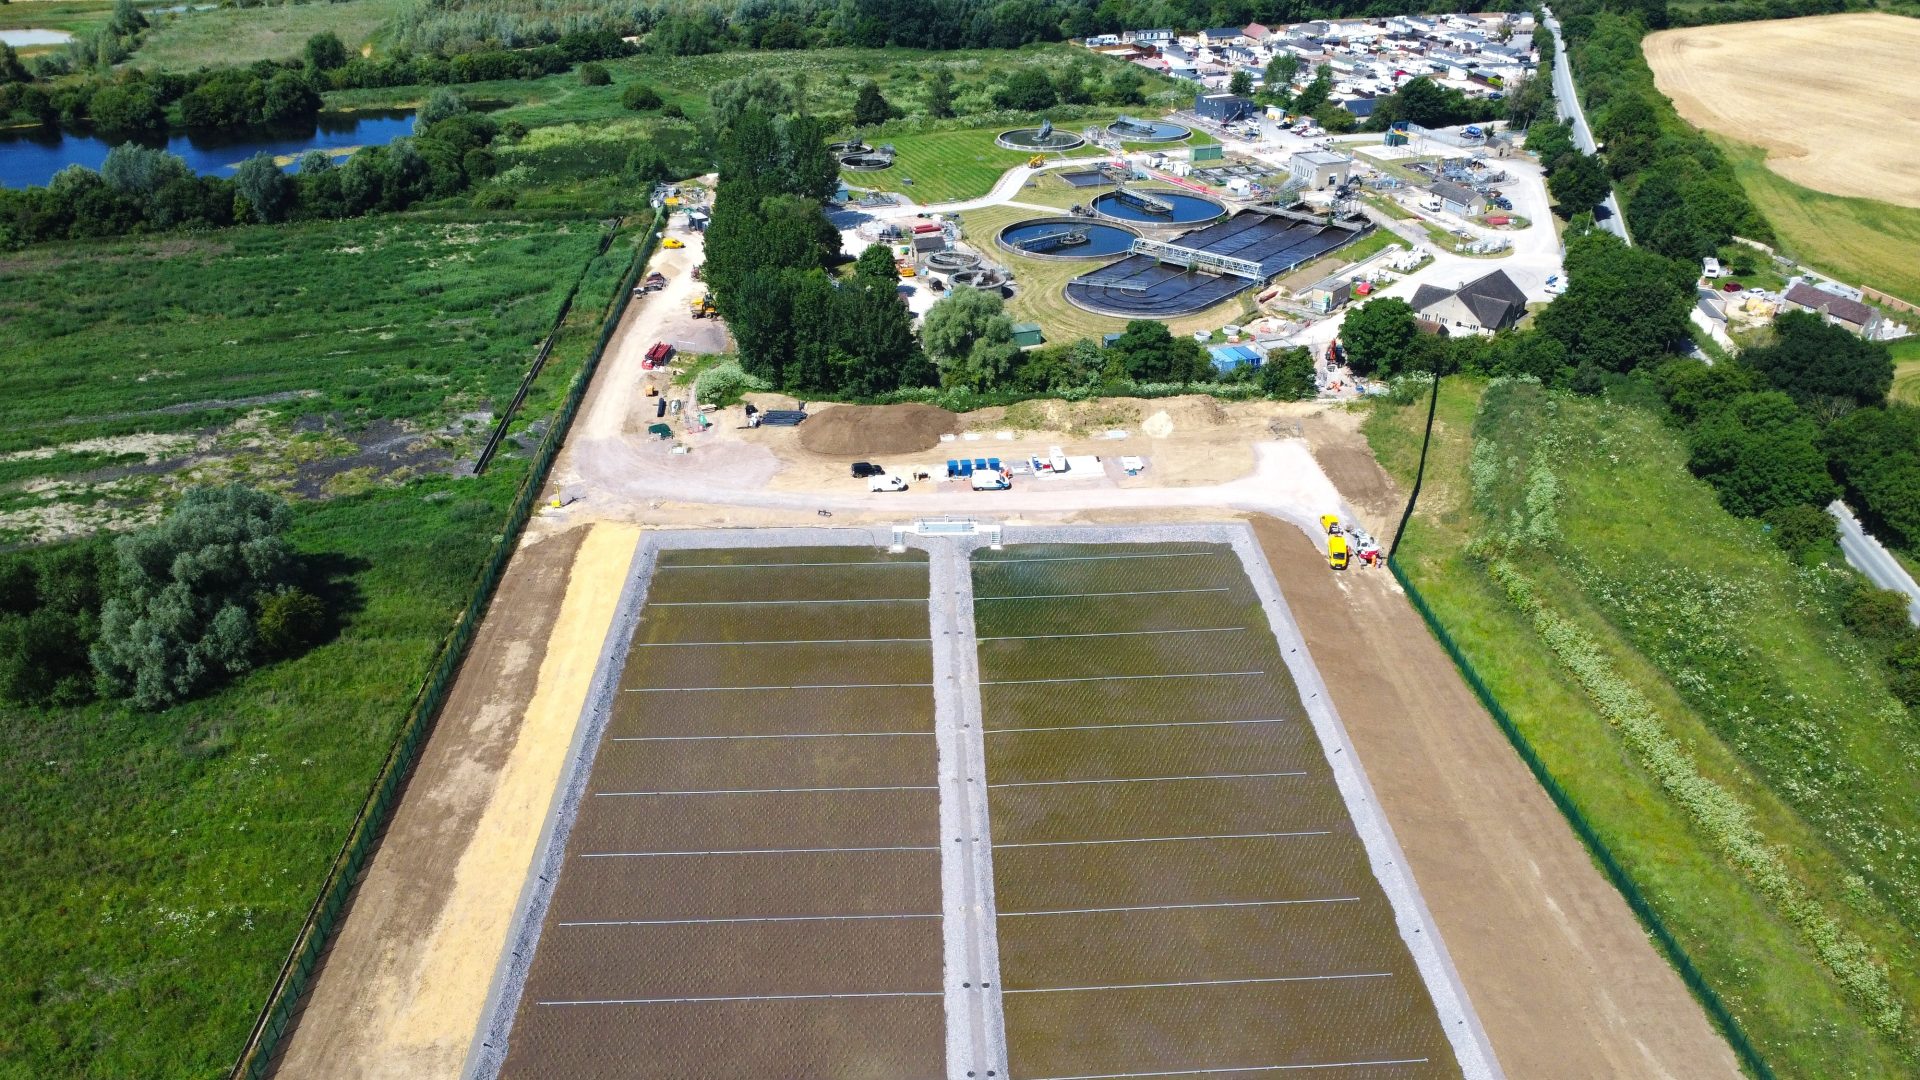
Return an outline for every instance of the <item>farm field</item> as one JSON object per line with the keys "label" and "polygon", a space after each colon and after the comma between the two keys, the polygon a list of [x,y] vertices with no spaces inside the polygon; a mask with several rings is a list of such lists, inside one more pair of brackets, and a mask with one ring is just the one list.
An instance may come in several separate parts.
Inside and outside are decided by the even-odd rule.
{"label": "farm field", "polygon": [[[1888,1076],[1910,1072],[1911,1016],[1920,993],[1913,933],[1915,889],[1902,855],[1913,803],[1912,729],[1837,619],[1842,576],[1823,569],[1796,570],[1747,522],[1730,518],[1685,468],[1685,449],[1655,413],[1632,404],[1550,396],[1535,386],[1456,382],[1445,392],[1422,500],[1400,551],[1402,566],[1585,815],[1630,872],[1779,1077]],[[1418,454],[1424,410],[1382,404],[1365,429],[1383,466],[1407,483]],[[1480,536],[1507,537],[1523,531],[1533,557],[1508,563]],[[1689,521],[1687,544],[1673,545],[1653,521]],[[1712,800],[1732,797],[1734,819],[1702,817]],[[1740,845],[1753,838],[1777,859],[1755,866]],[[1795,656],[1791,668],[1757,659]]]}
{"label": "farm field", "polygon": [[1920,405],[1920,339],[1910,338],[1891,345],[1895,366],[1895,382],[1890,396],[1913,405]]}
{"label": "farm field", "polygon": [[7,258],[0,321],[13,343],[3,475],[10,545],[41,531],[112,529],[146,519],[181,485],[231,477],[297,494],[289,539],[304,560],[303,585],[328,603],[335,625],[314,648],[164,711],[140,714],[114,702],[18,715],[0,762],[0,840],[17,856],[0,890],[0,945],[9,957],[0,995],[0,1077],[97,1076],[207,1077],[230,1067],[333,857],[456,614],[464,607],[527,464],[511,447],[482,478],[451,474],[478,434],[447,423],[510,396],[574,279],[586,281],[524,414],[538,431],[590,348],[633,250],[624,243],[597,257],[601,223],[394,215],[364,221],[40,247]]}
{"label": "farm field", "polygon": [[1908,77],[1911,58],[1920,52],[1920,20],[1879,13],[1844,14],[1661,31],[1648,36],[1642,44],[1657,85],[1687,121],[1723,138],[1765,149],[1768,167],[1791,182],[1829,194],[1858,197],[1920,208],[1920,176],[1910,166],[1910,148],[1920,136],[1920,81]]}
{"label": "farm field", "polygon": [[926,555],[835,547],[666,551],[659,558],[578,813],[565,834],[566,855],[513,1026],[503,1076],[629,1077],[637,1059],[673,1075],[935,1077],[945,1071],[939,830]]}
{"label": "farm field", "polygon": [[1869,285],[1910,301],[1920,302],[1920,268],[1911,255],[1920,245],[1920,210],[1870,199],[1837,197],[1804,187],[1775,173],[1763,157],[1763,150],[1722,139],[1715,140],[1732,164],[1738,181],[1774,229],[1783,252],[1850,283]]}
{"label": "farm field", "polygon": [[[586,276],[569,325],[594,328],[632,253],[625,243],[598,254],[607,230],[597,221],[416,215],[101,243],[43,246],[10,257],[0,275],[0,324],[10,341],[9,393],[0,407],[0,542],[42,540],[145,520],[154,500],[183,484],[232,479],[319,497],[423,472],[449,471],[485,437],[494,409],[510,399],[569,288]],[[565,378],[557,367],[528,396],[526,416],[550,412]]]}
{"label": "farm field", "polygon": [[1256,596],[1232,549],[1220,545],[1026,546],[975,554],[973,569],[1004,1009],[1011,1073],[1028,1076],[1196,1075],[1220,1070],[1360,1069],[1355,1075],[1441,1077],[1461,1074],[1387,901],[1372,872]]}

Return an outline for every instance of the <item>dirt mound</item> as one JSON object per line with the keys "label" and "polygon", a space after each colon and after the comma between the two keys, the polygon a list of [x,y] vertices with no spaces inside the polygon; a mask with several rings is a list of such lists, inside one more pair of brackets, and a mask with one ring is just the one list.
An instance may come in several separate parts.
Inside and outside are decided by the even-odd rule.
{"label": "dirt mound", "polygon": [[799,429],[799,442],[808,450],[817,454],[843,456],[866,456],[918,452],[937,446],[941,435],[958,432],[962,425],[959,415],[931,405],[911,403],[885,406],[834,405],[812,414]]}

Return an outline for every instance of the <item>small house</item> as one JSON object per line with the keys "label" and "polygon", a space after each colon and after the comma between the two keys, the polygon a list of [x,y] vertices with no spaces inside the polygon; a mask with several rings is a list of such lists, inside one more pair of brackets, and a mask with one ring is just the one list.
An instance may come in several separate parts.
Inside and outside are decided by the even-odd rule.
{"label": "small house", "polygon": [[1239,44],[1245,39],[1242,29],[1238,27],[1204,29],[1200,35],[1201,42],[1210,47],[1217,47],[1232,44]]}
{"label": "small house", "polygon": [[1880,312],[1864,303],[1841,296],[1802,282],[1794,284],[1782,297],[1788,309],[1817,312],[1830,324],[1842,327],[1862,337],[1872,337],[1881,322]]}
{"label": "small house", "polygon": [[1416,314],[1446,326],[1478,333],[1491,333],[1513,326],[1525,315],[1527,302],[1524,292],[1500,269],[1450,291],[1430,285],[1420,285],[1410,302]]}

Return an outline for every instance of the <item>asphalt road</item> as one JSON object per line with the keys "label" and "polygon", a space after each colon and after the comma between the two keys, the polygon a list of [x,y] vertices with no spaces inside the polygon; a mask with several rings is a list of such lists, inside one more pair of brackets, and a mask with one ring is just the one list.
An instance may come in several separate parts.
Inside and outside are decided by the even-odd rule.
{"label": "asphalt road", "polygon": [[1837,499],[1827,507],[1828,513],[1834,517],[1840,526],[1840,545],[1847,562],[1881,588],[1904,592],[1909,598],[1909,617],[1916,625],[1920,625],[1920,586],[1898,561],[1874,538],[1865,531],[1849,509]]}
{"label": "asphalt road", "polygon": [[[1578,149],[1589,154],[1596,153],[1596,145],[1574,85],[1559,22],[1549,11],[1545,20],[1554,37],[1556,47],[1553,68],[1553,87],[1560,115],[1571,121],[1574,141]],[[1597,222],[1603,228],[1614,233],[1631,245],[1631,239],[1627,232],[1616,194],[1610,189],[1607,198],[1600,204],[1607,212],[1605,217]]]}

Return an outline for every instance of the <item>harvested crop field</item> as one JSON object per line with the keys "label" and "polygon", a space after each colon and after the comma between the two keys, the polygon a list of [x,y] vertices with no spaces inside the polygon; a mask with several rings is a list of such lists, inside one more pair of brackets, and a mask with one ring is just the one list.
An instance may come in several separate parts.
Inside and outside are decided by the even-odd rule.
{"label": "harvested crop field", "polygon": [[1719,136],[1766,149],[1768,166],[1782,177],[1817,190],[1920,208],[1920,172],[1911,165],[1913,145],[1920,140],[1920,80],[1911,59],[1920,53],[1920,20],[1881,13],[1851,13],[1804,18],[1662,31],[1645,38],[1644,50],[1659,87],[1686,120]]}
{"label": "harvested crop field", "polygon": [[838,547],[666,551],[659,555],[561,865],[512,1028],[503,1077],[633,1076],[638,1063],[660,1076],[921,1078],[945,1073],[939,834],[926,555]]}
{"label": "harvested crop field", "polygon": [[811,415],[799,430],[799,442],[810,452],[825,455],[859,456],[910,453],[926,450],[938,445],[941,435],[958,432],[962,426],[961,418],[953,412],[926,404],[908,403],[882,406],[837,405],[825,408]]}
{"label": "harvested crop field", "polygon": [[976,555],[973,572],[1008,1063],[1012,1076],[1064,1078],[1286,1073],[1321,1070],[1382,1080],[1463,1075],[1425,984],[1400,931],[1252,584],[1230,546],[1185,543],[1117,546],[1024,546]]}

